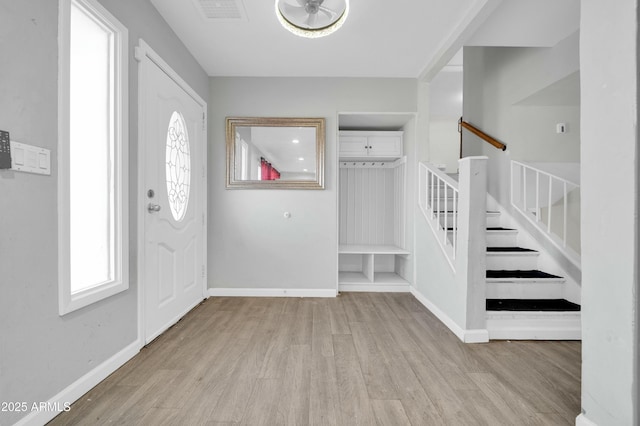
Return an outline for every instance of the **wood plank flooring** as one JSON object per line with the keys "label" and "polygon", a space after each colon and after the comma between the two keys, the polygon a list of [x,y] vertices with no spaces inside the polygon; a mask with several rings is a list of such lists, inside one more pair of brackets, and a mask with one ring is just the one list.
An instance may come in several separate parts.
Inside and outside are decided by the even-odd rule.
{"label": "wood plank flooring", "polygon": [[441,323],[409,294],[345,293],[334,299],[260,298],[210,298],[144,349],[135,357],[52,421],[51,425],[350,425],[573,425],[580,408],[581,343],[577,342],[519,342],[497,341],[486,344],[463,344]]}

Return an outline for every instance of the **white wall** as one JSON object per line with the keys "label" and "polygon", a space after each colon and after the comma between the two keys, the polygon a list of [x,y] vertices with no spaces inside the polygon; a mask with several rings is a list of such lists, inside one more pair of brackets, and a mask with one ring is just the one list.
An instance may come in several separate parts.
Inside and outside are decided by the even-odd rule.
{"label": "white wall", "polygon": [[[337,127],[337,112],[416,112],[416,79],[300,78],[244,78],[216,77],[210,79],[209,134],[209,273],[208,282],[209,288],[335,290],[337,285]],[[325,190],[225,190],[225,120],[226,116],[287,117],[326,117]],[[284,219],[283,212],[291,212],[291,219]]]}
{"label": "white wall", "polygon": [[618,425],[635,425],[639,424],[638,365],[638,261],[640,254],[638,247],[638,127],[638,5],[636,0],[582,0],[581,32],[582,142],[581,150],[582,208],[582,258],[583,270],[582,293],[583,302],[582,319],[583,334],[582,355],[582,414],[577,424]]}
{"label": "white wall", "polygon": [[[507,145],[507,151],[498,150],[465,130],[463,137],[463,155],[485,155],[489,157],[488,170],[488,192],[519,225],[537,239],[560,270],[575,281],[580,282],[580,270],[532,225],[510,206],[510,160],[536,162],[580,163],[580,95],[573,84],[579,70],[579,35],[575,33],[551,48],[475,47],[464,47],[464,94],[463,107],[465,120]],[[556,123],[568,124],[569,133],[556,134]]]}
{"label": "white wall", "polygon": [[[464,156],[481,154],[490,156],[489,168],[490,172],[489,191],[500,203],[508,199],[508,180],[494,170],[504,172],[510,160],[545,162],[580,162],[580,122],[579,93],[568,97],[558,106],[558,99],[549,97],[547,104],[544,97],[538,97],[536,102],[527,101],[558,81],[574,74],[579,70],[578,53],[578,35],[574,34],[552,48],[534,48],[466,47],[464,58],[464,119],[507,145],[506,152],[500,151],[465,131],[463,137],[463,152]],[[556,134],[556,126],[558,122],[567,123],[570,132],[563,134]]]}
{"label": "white wall", "polygon": [[458,168],[458,160],[460,156],[460,139],[458,131],[458,121],[463,113],[463,90],[462,49],[454,60],[461,62],[459,67],[448,66],[439,72],[429,84],[429,150],[431,163],[446,165],[446,173],[456,173]]}
{"label": "white wall", "polygon": [[430,159],[429,161],[435,164],[441,164],[446,166],[446,173],[456,173],[458,168],[459,150],[460,146],[459,142],[458,123],[458,118],[443,120],[431,121],[429,129]]}
{"label": "white wall", "polygon": [[[467,265],[461,265],[457,275],[452,270],[438,242],[418,205],[417,197],[413,198],[410,210],[414,219],[414,261],[415,279],[413,283],[413,292],[462,339],[466,339],[465,334],[470,329],[484,328],[484,324],[478,324],[472,304],[467,303],[469,294],[467,286]],[[440,149],[437,142],[431,140],[432,135],[430,117],[438,115],[430,113],[435,107],[431,101],[432,95],[432,84],[420,82],[419,87],[417,137],[415,147],[416,166],[419,161],[435,161]],[[459,168],[457,159],[450,168],[454,171]],[[416,175],[414,193],[417,194],[418,179]],[[461,252],[467,248],[466,244],[458,248]],[[457,127],[457,120],[452,122],[454,131]]]}
{"label": "white wall", "polygon": [[[128,291],[62,317],[58,316],[57,213],[57,70],[58,2],[54,0],[3,2],[0,6],[0,51],[9,58],[0,69],[0,129],[10,131],[12,139],[52,150],[52,176],[45,176],[0,170],[0,289],[0,401],[24,401],[28,403],[46,401],[97,366],[137,340],[135,253],[136,224],[131,227],[131,285]],[[102,0],[103,4],[129,29],[130,103],[131,218],[135,218],[137,131],[137,66],[133,48],[141,36],[182,75],[204,99],[208,97],[208,78],[148,1]],[[12,424],[26,414],[0,412],[0,424]]]}

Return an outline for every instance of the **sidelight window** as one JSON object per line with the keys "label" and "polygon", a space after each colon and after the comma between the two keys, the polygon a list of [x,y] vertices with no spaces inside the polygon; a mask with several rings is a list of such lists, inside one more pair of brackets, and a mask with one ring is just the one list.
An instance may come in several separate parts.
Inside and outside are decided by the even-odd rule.
{"label": "sidelight window", "polygon": [[60,0],[59,75],[59,130],[58,153],[59,177],[58,197],[59,212],[59,310],[62,315],[127,289],[128,282],[127,123],[127,29],[95,0]]}

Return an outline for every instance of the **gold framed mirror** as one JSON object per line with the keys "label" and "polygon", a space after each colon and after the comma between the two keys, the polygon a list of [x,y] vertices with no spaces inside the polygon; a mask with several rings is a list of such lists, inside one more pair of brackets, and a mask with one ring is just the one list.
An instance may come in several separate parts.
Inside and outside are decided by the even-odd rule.
{"label": "gold framed mirror", "polygon": [[226,117],[226,142],[227,164],[226,189],[324,189],[325,118],[238,117]]}

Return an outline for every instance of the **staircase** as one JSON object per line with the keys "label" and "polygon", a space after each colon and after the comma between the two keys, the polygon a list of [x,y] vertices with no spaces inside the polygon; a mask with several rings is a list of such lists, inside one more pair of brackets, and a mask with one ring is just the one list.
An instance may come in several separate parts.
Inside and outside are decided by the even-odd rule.
{"label": "staircase", "polygon": [[[466,316],[463,328],[449,317],[447,312],[427,300],[426,304],[462,340],[480,342],[483,338],[491,340],[577,340],[581,338],[580,306],[565,299],[565,295],[575,295],[576,283],[570,278],[566,279],[543,270],[540,266],[548,264],[547,255],[541,256],[534,248],[519,246],[518,241],[528,241],[537,245],[527,234],[520,235],[518,230],[501,226],[501,212],[487,211],[485,220],[483,213],[486,209],[485,199],[486,157],[468,157],[460,160],[461,176],[448,175],[427,163],[420,163],[418,204],[438,243],[452,272],[451,278],[442,273],[442,266],[431,266],[441,279],[433,287],[466,286],[466,298],[454,301],[464,304]],[[478,268],[479,254],[486,248],[486,269]],[[445,301],[448,296],[438,296]],[[484,231],[486,238],[479,237]]]}
{"label": "staircase", "polygon": [[564,278],[540,270],[538,266],[539,251],[517,246],[518,230],[500,227],[500,212],[487,212],[486,295],[486,325],[490,339],[563,340],[581,339],[580,306],[563,298]]}
{"label": "staircase", "polygon": [[[581,340],[581,321],[580,306],[563,298],[565,278],[540,270],[538,264],[539,252],[529,248],[518,246],[518,230],[500,226],[500,211],[488,211],[486,227],[486,326],[491,340]],[[450,225],[453,221],[451,200],[447,199],[443,204],[447,210],[442,212]],[[449,238],[453,238],[453,228],[448,226]],[[454,180],[458,176],[450,175]],[[440,222],[444,227],[444,218]]]}

